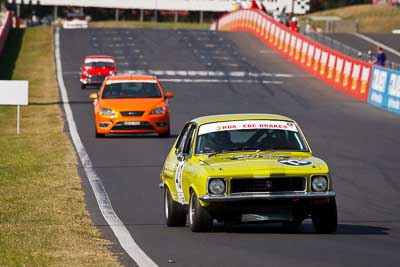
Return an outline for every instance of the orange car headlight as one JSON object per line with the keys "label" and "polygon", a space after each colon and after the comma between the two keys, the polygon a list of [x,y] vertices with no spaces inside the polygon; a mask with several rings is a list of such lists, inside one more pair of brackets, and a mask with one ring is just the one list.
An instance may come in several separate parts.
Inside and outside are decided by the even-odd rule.
{"label": "orange car headlight", "polygon": [[160,107],[155,109],[154,109],[149,113],[153,115],[156,114],[164,114],[166,109],[165,107]]}
{"label": "orange car headlight", "polygon": [[100,115],[105,116],[114,116],[115,114],[115,113],[112,109],[102,108],[101,109]]}

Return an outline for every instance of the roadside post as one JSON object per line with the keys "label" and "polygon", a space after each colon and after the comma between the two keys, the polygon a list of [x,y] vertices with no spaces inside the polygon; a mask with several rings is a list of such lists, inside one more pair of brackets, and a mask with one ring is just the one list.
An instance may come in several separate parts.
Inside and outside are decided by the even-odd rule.
{"label": "roadside post", "polygon": [[20,105],[28,105],[28,81],[16,81],[4,80],[0,80],[0,105],[17,105],[17,133],[19,136],[20,130]]}

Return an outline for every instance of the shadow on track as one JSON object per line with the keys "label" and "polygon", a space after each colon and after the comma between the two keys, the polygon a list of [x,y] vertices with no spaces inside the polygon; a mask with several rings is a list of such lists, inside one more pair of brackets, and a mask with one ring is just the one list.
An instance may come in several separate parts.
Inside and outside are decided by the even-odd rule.
{"label": "shadow on track", "polygon": [[[242,224],[234,225],[226,229],[223,225],[214,225],[214,232],[225,233],[244,234],[303,234],[307,235],[311,234],[320,236],[322,234],[316,234],[316,233],[312,224],[310,223],[305,223],[295,232],[290,232],[284,231],[279,223],[273,224]],[[388,235],[391,228],[369,225],[343,224],[339,224],[336,233],[331,234],[326,235]]]}

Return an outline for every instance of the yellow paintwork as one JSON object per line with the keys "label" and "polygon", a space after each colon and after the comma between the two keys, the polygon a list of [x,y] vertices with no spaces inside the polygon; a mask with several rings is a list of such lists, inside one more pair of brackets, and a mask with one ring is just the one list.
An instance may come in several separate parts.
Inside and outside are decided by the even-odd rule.
{"label": "yellow paintwork", "polygon": [[[217,177],[226,178],[229,185],[229,180],[236,177],[257,178],[264,178],[272,176],[303,176],[307,178],[307,192],[310,192],[310,176],[320,174],[329,176],[329,169],[327,164],[322,160],[312,155],[311,149],[307,152],[290,152],[284,151],[262,152],[251,152],[247,151],[218,154],[211,157],[207,155],[194,155],[195,143],[192,148],[192,156],[186,159],[182,177],[182,186],[185,199],[185,205],[189,203],[190,190],[194,190],[197,196],[203,196],[207,194],[207,181],[209,177]],[[309,146],[303,134],[295,121],[287,117],[271,114],[229,114],[201,117],[191,121],[197,124],[195,135],[196,137],[199,126],[209,123],[237,120],[276,120],[292,122],[296,125],[308,148]],[[161,175],[162,182],[170,191],[174,201],[178,201],[175,180],[176,170],[179,162],[175,153],[175,149],[176,141],[165,161]],[[287,166],[276,161],[281,158],[311,161],[312,165],[302,166]],[[329,180],[329,191],[332,191],[332,182]],[[205,206],[207,203],[200,201],[201,205]]]}

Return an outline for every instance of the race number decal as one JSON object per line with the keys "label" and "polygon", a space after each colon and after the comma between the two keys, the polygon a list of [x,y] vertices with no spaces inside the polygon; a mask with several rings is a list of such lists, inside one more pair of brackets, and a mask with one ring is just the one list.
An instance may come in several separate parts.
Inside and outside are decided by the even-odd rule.
{"label": "race number decal", "polygon": [[296,166],[304,166],[311,165],[312,163],[308,161],[300,160],[295,160],[285,159],[281,159],[283,160],[278,160],[278,162],[285,165]]}
{"label": "race number decal", "polygon": [[185,161],[180,161],[178,164],[176,171],[175,178],[176,191],[178,196],[178,202],[182,204],[185,204],[185,198],[183,193],[182,184],[182,178]]}

